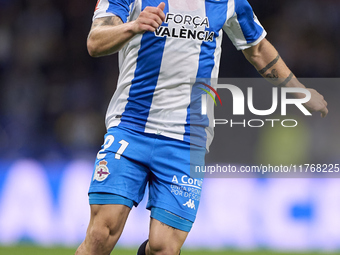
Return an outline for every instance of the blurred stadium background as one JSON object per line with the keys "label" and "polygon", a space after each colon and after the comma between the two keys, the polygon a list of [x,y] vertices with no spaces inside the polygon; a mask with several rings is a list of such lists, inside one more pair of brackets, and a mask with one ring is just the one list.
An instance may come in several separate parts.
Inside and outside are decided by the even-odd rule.
{"label": "blurred stadium background", "polygon": [[[89,217],[89,209],[86,195],[96,153],[101,145],[105,131],[104,118],[107,105],[115,88],[118,71],[117,56],[94,59],[88,56],[86,48],[86,38],[90,27],[95,1],[65,0],[0,0],[0,246],[16,246],[22,244],[30,244],[47,247],[60,246],[72,247],[67,250],[43,250],[39,253],[31,248],[23,247],[19,250],[0,247],[0,254],[71,254],[84,237]],[[206,179],[198,218],[186,243],[186,249],[213,249],[225,254],[224,249],[250,252],[264,249],[291,253],[317,251],[323,253],[340,251],[340,179],[277,179],[250,178],[246,179]],[[340,21],[340,0],[299,0],[291,1],[249,0],[268,33],[268,38],[276,47],[296,76],[314,78],[327,77],[338,78],[340,74],[340,33],[338,33]],[[300,128],[292,133],[283,133],[279,130],[268,133],[265,129],[249,132],[239,131],[219,132],[209,160],[213,161],[216,154],[227,155],[227,161],[239,164],[276,163],[276,158],[290,160],[294,163],[340,163],[339,108],[339,87],[321,85],[317,87],[330,103],[331,113],[324,123],[316,115],[307,121],[303,120]],[[241,52],[237,52],[225,36],[219,77],[258,77],[257,73],[244,58]],[[133,210],[119,244],[123,248],[137,247],[147,236],[149,215],[144,202],[138,208]],[[297,148],[290,146],[297,140],[304,142],[302,147]],[[187,253],[192,254],[214,253],[206,251]],[[288,141],[283,147],[279,143]]]}

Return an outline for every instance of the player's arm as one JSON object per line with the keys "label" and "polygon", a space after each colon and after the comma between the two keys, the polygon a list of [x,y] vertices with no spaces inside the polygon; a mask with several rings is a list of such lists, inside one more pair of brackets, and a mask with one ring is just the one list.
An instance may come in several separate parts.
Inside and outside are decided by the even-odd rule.
{"label": "player's arm", "polygon": [[[290,69],[286,65],[272,44],[265,39],[263,39],[260,43],[247,49],[243,50],[243,53],[249,62],[254,65],[254,66],[262,76],[268,80],[274,85],[282,87],[294,87],[305,88],[305,86],[298,81]],[[323,96],[313,89],[308,89],[311,93],[311,100],[307,103],[305,105],[308,110],[312,112],[319,111],[322,117],[326,116],[328,112],[327,106],[327,102],[325,101]],[[296,94],[295,97],[304,97],[304,94]]]}
{"label": "player's arm", "polygon": [[118,51],[131,39],[136,35],[148,31],[153,32],[161,25],[165,18],[164,9],[165,5],[162,1],[157,7],[147,7],[142,11],[137,19],[127,23],[123,23],[121,19],[117,16],[113,16],[94,19],[87,41],[87,46],[89,54],[94,57],[109,55]]}

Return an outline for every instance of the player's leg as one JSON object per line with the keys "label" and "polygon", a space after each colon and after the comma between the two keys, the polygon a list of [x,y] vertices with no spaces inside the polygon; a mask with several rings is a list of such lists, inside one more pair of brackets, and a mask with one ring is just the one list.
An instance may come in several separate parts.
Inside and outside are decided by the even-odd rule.
{"label": "player's leg", "polygon": [[151,255],[162,255],[160,254],[176,255],[180,254],[180,250],[185,241],[187,236],[189,232],[184,231],[170,226],[163,223],[153,218],[151,218],[150,224],[150,228],[149,241],[146,246],[146,254]]}
{"label": "player's leg", "polygon": [[91,217],[85,240],[77,250],[77,255],[88,254],[94,255],[110,254],[121,234],[131,208],[142,200],[149,175],[149,170],[146,166],[145,159],[149,158],[148,152],[152,150],[148,146],[148,137],[144,137],[137,133],[126,129],[116,127],[110,128],[105,136],[105,140],[102,148],[97,155],[94,172],[92,178],[89,191],[89,200],[91,207]]}
{"label": "player's leg", "polygon": [[[147,206],[151,211],[151,216],[149,240],[146,244],[145,250],[145,254],[150,255],[159,255],[163,254],[178,255],[183,244],[194,222],[199,204],[201,192],[202,180],[201,176],[191,177],[191,169],[195,169],[195,167],[204,165],[205,148],[196,146],[191,146],[187,143],[168,138],[163,138],[159,137],[157,144],[157,150],[154,151],[151,169],[152,173],[149,179],[149,201]],[[143,255],[142,251],[137,255]]]}
{"label": "player's leg", "polygon": [[94,254],[99,255],[105,255],[110,254],[117,242],[122,232],[127,218],[131,208],[125,205],[117,204],[108,204],[104,205],[92,204],[91,207],[91,216],[89,225],[87,230],[86,237],[84,241],[78,248],[75,255],[90,255]]}
{"label": "player's leg", "polygon": [[138,251],[137,255],[162,255],[160,254],[176,255],[180,254],[180,250],[193,224],[194,223],[176,215],[166,210],[159,208],[151,208],[151,215],[150,228],[149,239],[141,245]]}

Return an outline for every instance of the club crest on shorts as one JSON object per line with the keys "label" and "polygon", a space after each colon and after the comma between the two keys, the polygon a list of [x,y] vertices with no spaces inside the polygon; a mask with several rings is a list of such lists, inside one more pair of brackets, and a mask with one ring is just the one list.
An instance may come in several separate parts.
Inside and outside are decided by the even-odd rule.
{"label": "club crest on shorts", "polygon": [[103,160],[101,161],[100,161],[98,166],[96,167],[95,172],[93,179],[94,180],[100,181],[104,181],[108,176],[110,174],[109,170],[107,166],[107,161]]}

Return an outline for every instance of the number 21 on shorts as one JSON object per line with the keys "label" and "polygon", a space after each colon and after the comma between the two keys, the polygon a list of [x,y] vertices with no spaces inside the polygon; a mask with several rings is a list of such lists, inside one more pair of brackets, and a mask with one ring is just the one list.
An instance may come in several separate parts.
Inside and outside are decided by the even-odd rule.
{"label": "number 21 on shorts", "polygon": [[[97,157],[98,160],[104,159],[107,153],[104,152],[113,144],[115,139],[113,135],[108,135],[105,139],[103,146],[103,148],[98,152]],[[121,156],[129,144],[127,141],[123,140],[119,141],[119,145],[120,143],[121,145],[115,154],[115,159],[119,159],[118,160],[122,157]]]}

